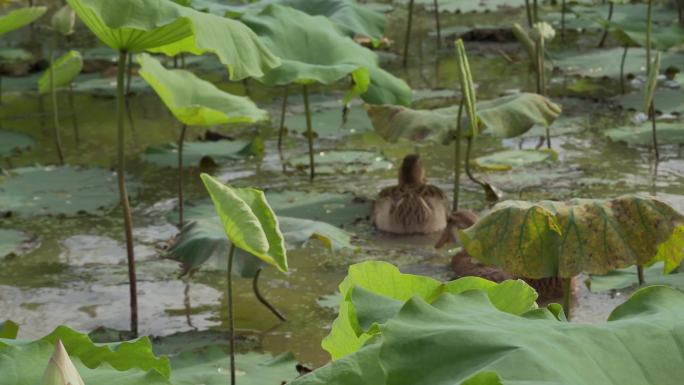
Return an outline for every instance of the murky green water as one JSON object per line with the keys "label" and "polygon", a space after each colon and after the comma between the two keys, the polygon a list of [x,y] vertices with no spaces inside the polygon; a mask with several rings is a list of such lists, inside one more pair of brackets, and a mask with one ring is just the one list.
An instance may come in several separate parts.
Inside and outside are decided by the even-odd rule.
{"label": "murky green water", "polygon": [[[85,331],[101,326],[126,330],[129,322],[127,274],[124,259],[122,223],[118,209],[102,217],[1,219],[0,227],[26,230],[40,238],[40,247],[28,255],[4,261],[0,273],[0,319],[11,319],[21,324],[21,338],[34,338],[45,334],[61,323]],[[661,150],[661,162],[654,177],[648,148],[633,148],[609,142],[600,133],[628,119],[630,114],[591,97],[564,96],[563,85],[573,81],[557,74],[552,80],[554,100],[564,106],[563,118],[553,127],[553,145],[559,154],[559,162],[485,175],[486,179],[504,191],[508,199],[565,199],[575,197],[610,198],[625,193],[654,193],[680,210],[684,210],[684,158],[678,146],[665,145]],[[167,215],[175,205],[176,172],[143,162],[139,155],[149,145],[175,141],[181,128],[151,92],[132,97],[136,131],[128,131],[128,171],[141,188],[132,200],[137,242],[141,334],[167,335],[182,331],[226,328],[225,273],[201,271],[189,281],[178,279],[179,268],[174,262],[160,259],[165,243],[176,232]],[[320,365],[328,358],[319,346],[334,317],[334,310],[319,305],[318,298],[334,293],[349,264],[368,259],[382,259],[399,265],[403,271],[450,279],[448,252],[434,250],[432,237],[395,238],[376,232],[363,220],[345,229],[355,234],[359,252],[331,253],[316,245],[289,252],[291,272],[285,275],[269,268],[261,278],[262,291],[289,319],[285,324],[278,321],[254,298],[249,280],[237,279],[237,324],[241,332],[256,337],[260,349],[275,353],[293,350],[301,361]],[[265,158],[228,163],[217,172],[221,179],[240,186],[307,191],[349,192],[368,200],[395,178],[396,169],[351,175],[320,176],[312,185],[305,174],[290,169],[284,175],[271,127],[259,127],[267,137]],[[76,99],[82,142],[76,147],[69,117],[63,118],[63,136],[68,164],[113,167],[115,160],[114,99],[80,94]],[[505,43],[468,43],[471,65],[482,99],[494,97],[511,90],[533,90],[534,80],[522,51],[515,42]],[[416,89],[458,89],[453,54],[447,49],[438,50],[427,32],[432,29],[431,15],[420,14],[410,67],[402,70],[398,56],[388,54],[386,66]],[[369,131],[321,138],[315,143],[318,152],[335,148],[379,150],[395,163],[412,150],[422,154],[431,180],[451,194],[452,148],[438,145],[386,144]],[[16,92],[6,95],[0,118],[2,127],[29,133],[39,140],[32,150],[10,160],[5,167],[54,163],[56,155],[50,134],[49,117],[41,120],[38,96]],[[579,307],[575,316],[577,322],[594,322],[605,319],[609,311],[626,296],[591,295],[579,284]],[[541,130],[518,139],[500,141],[485,137],[477,139],[476,156],[506,148],[535,148]],[[278,93],[249,82],[251,97],[273,113],[275,126],[281,101]],[[464,178],[463,206],[477,211],[484,208],[483,195],[477,186]],[[186,197],[191,201],[206,197],[195,169],[186,171]],[[443,16],[443,24],[491,22],[504,15]],[[401,46],[403,10],[399,9],[390,14],[390,36]],[[288,136],[285,158],[306,152],[302,136]],[[418,106],[443,106],[453,103],[453,98],[419,100]],[[341,94],[320,89],[317,102],[338,100]],[[293,96],[289,112],[301,114],[301,102]],[[224,88],[244,94],[243,84],[223,84]],[[252,135],[258,128],[237,128],[235,135]],[[224,79],[222,72],[205,73],[213,80]],[[522,12],[506,13],[507,19],[522,19]],[[190,137],[200,136],[204,130],[192,128]],[[615,88],[614,82],[602,81],[599,86]],[[313,121],[318,126],[340,122]]]}

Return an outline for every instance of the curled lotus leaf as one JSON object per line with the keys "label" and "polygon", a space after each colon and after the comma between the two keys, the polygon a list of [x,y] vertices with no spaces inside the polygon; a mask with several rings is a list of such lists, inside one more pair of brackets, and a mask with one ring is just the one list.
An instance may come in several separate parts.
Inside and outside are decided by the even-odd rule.
{"label": "curled lotus leaf", "polygon": [[[368,105],[366,109],[377,133],[385,139],[393,142],[403,138],[414,141],[430,141],[445,144],[449,144],[453,138],[458,124],[458,106],[449,107],[432,110],[416,110],[401,106],[385,105]],[[480,129],[489,132],[495,136],[505,138],[515,137],[523,134],[536,125],[548,126],[552,124],[561,112],[561,107],[545,97],[536,94],[522,93],[476,103]],[[464,116],[461,127],[468,127],[467,120]],[[467,130],[463,130],[466,136],[471,135]]]}
{"label": "curled lotus leaf", "polygon": [[565,202],[544,201],[536,203],[517,201],[509,201],[499,204],[473,227],[460,232],[461,240],[470,255],[483,262],[498,266],[515,275],[532,278],[558,277],[572,277],[582,272],[593,274],[605,274],[614,269],[637,264],[645,265],[657,261],[665,261],[665,272],[670,272],[679,265],[683,257],[682,253],[684,216],[666,204],[654,198],[630,195],[610,200],[576,199]]}

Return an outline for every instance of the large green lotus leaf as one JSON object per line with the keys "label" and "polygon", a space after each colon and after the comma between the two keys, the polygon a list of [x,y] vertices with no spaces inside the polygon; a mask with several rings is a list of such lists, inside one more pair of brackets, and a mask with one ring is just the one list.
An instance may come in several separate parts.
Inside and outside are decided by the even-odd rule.
{"label": "large green lotus leaf", "polygon": [[117,50],[132,52],[139,52],[149,50],[173,56],[183,52],[187,52],[198,55],[211,52],[227,67],[231,79],[262,76],[265,72],[279,64],[278,60],[258,39],[251,31],[239,22],[194,10],[167,0],[119,0],[115,2],[107,0],[68,0],[83,22],[107,45]]}
{"label": "large green lotus leaf", "polygon": [[[43,215],[62,215],[71,216],[79,214],[104,214],[119,203],[119,197],[115,173],[99,168],[80,168],[69,166],[61,167],[31,167],[14,169],[9,171],[9,175],[0,180],[0,213],[28,217]],[[137,184],[130,184],[129,190],[133,193],[137,190]]]}
{"label": "large green lotus leaf", "polygon": [[20,62],[28,62],[33,60],[33,54],[25,49],[17,48],[0,48],[0,59],[3,64],[12,64]]}
{"label": "large green lotus leaf", "polygon": [[[666,26],[659,26],[653,29],[651,39],[652,47],[657,50],[666,51],[674,47],[678,47],[684,44],[684,29],[677,24]],[[624,35],[632,42],[644,47],[646,46],[647,36],[647,25],[643,21],[638,23],[615,23],[611,24],[612,28],[617,29],[619,34]]]}
{"label": "large green lotus leaf", "polygon": [[[53,63],[55,75],[54,85],[55,89],[65,86],[70,84],[77,75],[79,75],[83,67],[83,59],[80,53],[72,50],[59,58]],[[39,79],[38,82],[38,89],[40,94],[50,93],[51,84],[51,72],[48,68]]]}
{"label": "large green lotus leaf", "polygon": [[[227,141],[227,140],[203,142],[185,142],[183,146],[183,167],[198,167],[202,159],[206,158],[210,158],[217,164],[227,163],[226,162],[251,156],[259,155],[260,139],[256,138],[252,141],[246,140],[239,140]],[[178,167],[178,146],[175,142],[166,144],[149,146],[145,151],[142,157],[146,161],[161,167]]]}
{"label": "large green lotus leaf", "polygon": [[[205,264],[210,264],[212,268],[225,270],[227,266],[227,257],[231,242],[226,238],[221,221],[217,216],[210,216],[199,219],[195,219],[184,227],[169,248],[168,257],[181,263],[183,274],[194,270]],[[311,240],[319,240],[329,249],[334,251],[343,248],[352,248],[350,235],[343,230],[327,223],[298,218],[284,217],[280,216],[278,220],[285,243],[287,249],[301,248]],[[236,256],[234,272],[245,278],[250,278],[254,276],[257,269],[264,266],[257,258],[246,252],[238,252]]]}
{"label": "large green lotus leaf", "polygon": [[223,184],[207,174],[202,174],[201,177],[213,202],[227,237],[237,247],[255,256],[285,272],[288,270],[284,239],[279,227],[278,219],[269,205],[262,191],[250,188],[232,188]]}
{"label": "large green lotus leaf", "polygon": [[[565,74],[596,78],[619,78],[623,48],[616,47],[611,49],[601,49],[584,52],[570,51],[564,51],[554,55],[554,66]],[[644,64],[646,61],[646,51],[642,48],[629,48],[625,64],[625,75],[635,75],[644,73]],[[673,67],[684,71],[684,56],[680,53],[664,53],[662,59],[662,68]]]}
{"label": "large green lotus leaf", "polygon": [[532,278],[555,277],[572,277],[582,272],[594,274],[605,274],[614,269],[635,264],[647,264],[657,260],[665,261],[666,273],[679,266],[682,256],[681,250],[675,247],[684,243],[682,225],[684,217],[666,204],[653,198],[637,196],[624,196],[610,200],[575,199],[565,202],[544,201],[537,203],[518,201],[509,201],[501,203],[472,227],[460,233],[460,238],[469,254],[482,262],[498,266],[515,275]]}
{"label": "large green lotus leaf", "polygon": [[[224,351],[217,347],[211,347],[202,351],[194,352],[187,352],[173,358],[172,363],[173,370],[171,380],[174,385],[223,385],[230,382],[230,358]],[[298,376],[296,369],[297,362],[291,353],[286,353],[275,357],[265,354],[251,352],[249,353],[236,355],[236,366],[237,382],[241,385],[276,385],[286,383]]]}
{"label": "large green lotus leaf", "polygon": [[[523,7],[525,4],[524,0],[480,0],[476,1],[468,0],[439,0],[439,6],[440,12],[463,13],[482,12],[495,12],[507,8],[516,8]],[[434,0],[414,0],[414,5],[432,9],[434,4]],[[397,0],[393,3],[407,5],[410,0]]]}
{"label": "large green lotus leaf", "polygon": [[[652,145],[652,123],[648,122],[637,126],[623,126],[607,130],[603,133],[614,142],[624,142],[631,145],[648,146]],[[662,143],[673,144],[684,144],[684,123],[669,123],[657,122],[658,141]]]}
{"label": "large green lotus leaf", "polygon": [[141,54],[136,58],[141,67],[139,73],[157,93],[167,107],[181,123],[192,126],[211,126],[232,123],[250,123],[266,120],[270,117],[268,112],[258,108],[249,98],[230,94],[219,89],[212,83],[201,79],[190,72],[183,70],[168,70],[157,60],[146,54]]}
{"label": "large green lotus leaf", "polygon": [[476,165],[481,168],[488,171],[505,171],[538,163],[550,162],[557,159],[557,153],[551,149],[529,150],[508,150],[499,152],[474,159]]}
{"label": "large green lotus leaf", "polygon": [[22,8],[11,11],[0,17],[0,36],[2,36],[9,32],[13,31],[29,24],[37,20],[47,11],[47,7],[41,6],[31,7]]}
{"label": "large green lotus leaf", "polygon": [[[321,175],[344,174],[364,173],[382,170],[387,170],[392,168],[393,164],[389,161],[381,154],[372,151],[350,150],[335,150],[317,153],[314,156],[314,161],[316,165],[316,172]],[[288,159],[287,163],[292,167],[303,170],[309,169],[309,155],[302,155]]]}
{"label": "large green lotus leaf", "polygon": [[[684,341],[684,329],[682,325],[684,314],[684,294],[670,288],[658,286],[642,289],[613,311],[607,322],[599,325],[569,323],[556,320],[550,310],[534,311],[524,318],[498,310],[482,291],[468,291],[458,295],[444,294],[431,304],[419,297],[414,297],[405,304],[397,316],[381,327],[382,335],[375,343],[342,360],[333,362],[326,367],[293,381],[291,385],[417,385],[421,384],[460,385],[506,385],[523,384],[592,385],[596,384],[617,385],[636,383],[647,385],[676,385],[683,374],[681,345]],[[373,371],[373,365],[382,369]]]}
{"label": "large green lotus leaf", "polygon": [[[73,91],[97,97],[111,98],[115,98],[117,91],[116,78],[112,78],[96,76],[84,76],[82,75],[76,79],[73,84]],[[131,78],[130,89],[131,94],[140,94],[151,91],[151,89],[147,83],[141,78],[137,76]]]}
{"label": "large green lotus leaf", "polygon": [[6,321],[0,322],[0,339],[14,339],[18,336],[19,327],[17,324],[10,320]]}
{"label": "large green lotus leaf", "polygon": [[[654,98],[656,111],[668,114],[675,114],[680,115],[684,114],[684,90],[680,88],[678,89],[662,89],[655,93]],[[638,111],[642,111],[645,98],[643,91],[633,93],[619,96],[612,99],[624,108]]]}
{"label": "large green lotus leaf", "polygon": [[[355,107],[350,110],[347,116],[346,124],[342,125],[342,115],[341,108],[325,108],[320,111],[312,113],[311,117],[313,129],[319,137],[339,137],[364,132],[371,131],[373,127],[364,109]],[[306,133],[306,115],[302,113],[286,117],[286,125],[289,132]]]}
{"label": "large green lotus leaf", "polygon": [[[637,285],[638,279],[638,275],[636,265],[621,269],[617,269],[605,275],[591,275],[585,282],[592,293],[599,293],[625,289]],[[656,285],[669,286],[684,292],[684,273],[663,274],[663,263],[659,262],[648,267],[644,268],[644,286],[652,286]]]}
{"label": "large green lotus leaf", "polygon": [[0,260],[9,256],[16,256],[24,254],[35,246],[35,238],[25,232],[16,230],[0,228]]}
{"label": "large green lotus leaf", "polygon": [[34,344],[38,342],[46,342],[53,345],[60,339],[72,358],[78,358],[82,364],[89,368],[94,369],[103,364],[107,364],[120,371],[126,371],[132,369],[140,369],[144,371],[154,371],[163,377],[168,378],[171,370],[169,361],[167,357],[156,357],[153,351],[151,343],[148,337],[143,337],[130,341],[117,343],[99,344],[93,342],[87,334],[83,334],[64,326],[59,326],[53,332],[37,341],[7,340],[0,340],[0,354],[10,346],[24,346]]}
{"label": "large green lotus leaf", "polygon": [[365,6],[350,0],[264,0],[238,5],[225,4],[214,0],[192,0],[192,7],[214,13],[222,16],[227,15],[234,17],[239,17],[247,13],[255,14],[259,12],[269,4],[276,3],[296,9],[313,16],[324,16],[331,20],[337,27],[349,37],[362,36],[368,37],[377,42],[383,38],[387,22],[385,16]]}
{"label": "large green lotus leaf", "polygon": [[6,157],[11,156],[14,154],[30,148],[35,145],[35,140],[29,135],[22,133],[0,129],[0,157]]}
{"label": "large green lotus leaf", "polygon": [[[403,138],[414,141],[431,141],[444,144],[450,143],[457,128],[458,120],[458,106],[429,110],[415,110],[400,106],[385,105],[381,106],[369,105],[366,109],[377,133],[387,140],[393,142]],[[485,128],[495,136],[506,138],[518,136],[523,134],[536,125],[549,126],[559,115],[562,108],[541,95],[526,93],[522,93],[492,100],[477,102],[477,109],[481,126]],[[468,127],[465,119],[461,127]]]}
{"label": "large green lotus leaf", "polygon": [[[619,4],[616,2],[611,20],[613,23],[628,24],[634,25],[638,23],[645,24],[645,18],[647,11],[647,3]],[[575,5],[567,9],[581,18],[590,20],[602,27],[606,26],[608,22],[609,4],[588,4],[586,5]],[[674,20],[672,11],[666,7],[661,7],[656,4],[653,8],[653,22],[659,24],[670,23]]]}
{"label": "large green lotus leaf", "polygon": [[[279,217],[301,218],[319,222],[325,222],[338,227],[346,227],[366,218],[371,208],[370,202],[362,200],[349,193],[341,194],[324,192],[284,191],[272,190],[265,193],[268,202]],[[185,217],[189,220],[199,220],[217,215],[211,202],[203,200],[192,205],[188,204],[185,208]],[[178,213],[171,213],[168,219],[172,221],[176,220]]]}
{"label": "large green lotus leaf", "polygon": [[[401,80],[379,68],[377,54],[357,44],[350,38],[342,34],[330,20],[323,16],[312,16],[295,9],[271,3],[258,14],[246,14],[240,19],[263,39],[266,46],[281,58],[282,65],[270,71],[260,80],[268,86],[319,83],[329,85],[352,76],[362,97],[366,98],[365,94],[371,92],[366,100],[373,103],[410,104],[410,88]],[[370,73],[370,84],[367,77],[366,73]]]}
{"label": "large green lotus leaf", "polygon": [[[339,285],[342,301],[339,307],[339,315],[333,323],[331,333],[322,341],[322,347],[329,352],[334,361],[355,352],[380,331],[376,328],[370,327],[372,323],[382,324],[394,316],[404,302],[414,297],[419,297],[431,303],[442,293],[459,293],[470,290],[484,290],[499,309],[515,314],[522,314],[536,307],[537,292],[522,281],[507,281],[500,284],[476,277],[467,277],[446,283],[442,283],[429,277],[401,273],[397,267],[389,263],[378,261],[370,261],[350,266],[347,277]],[[369,308],[368,315],[362,313]],[[360,292],[361,296],[356,295]]]}
{"label": "large green lotus leaf", "polygon": [[[45,341],[36,341],[25,345],[10,346],[0,349],[0,374],[0,385],[32,385],[41,384],[41,378],[54,350],[54,345]],[[67,347],[69,354],[76,369],[85,383],[89,385],[170,385],[169,381],[157,372],[153,371],[146,372],[137,368],[124,371],[120,371],[105,362],[96,368],[90,368],[83,364],[79,358],[73,356]]]}

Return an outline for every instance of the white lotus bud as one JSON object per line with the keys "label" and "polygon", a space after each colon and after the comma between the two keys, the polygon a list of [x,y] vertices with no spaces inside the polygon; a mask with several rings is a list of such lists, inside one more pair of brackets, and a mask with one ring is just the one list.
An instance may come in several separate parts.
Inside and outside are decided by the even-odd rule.
{"label": "white lotus bud", "polygon": [[68,5],[66,5],[61,8],[52,16],[51,23],[52,28],[59,33],[65,36],[72,34],[74,32],[74,28],[76,16],[74,10]]}
{"label": "white lotus bud", "polygon": [[58,340],[55,346],[55,350],[43,375],[41,385],[84,385],[84,383],[75,367],[74,366],[61,340]]}
{"label": "white lotus bud", "polygon": [[556,33],[555,29],[551,25],[546,22],[538,22],[534,24],[533,31],[535,38],[539,38],[540,36],[547,41],[551,41],[555,37]]}

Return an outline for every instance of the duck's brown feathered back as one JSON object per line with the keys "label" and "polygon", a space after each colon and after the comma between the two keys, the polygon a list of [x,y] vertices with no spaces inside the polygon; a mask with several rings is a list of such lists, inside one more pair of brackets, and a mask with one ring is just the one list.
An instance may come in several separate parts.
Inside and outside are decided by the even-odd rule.
{"label": "duck's brown feathered back", "polygon": [[429,221],[434,213],[434,200],[445,200],[446,198],[442,190],[435,186],[426,184],[420,185],[406,185],[396,186],[383,189],[380,193],[379,198],[390,198],[393,202],[390,211],[390,215],[395,222],[407,227],[414,225],[421,225]]}

